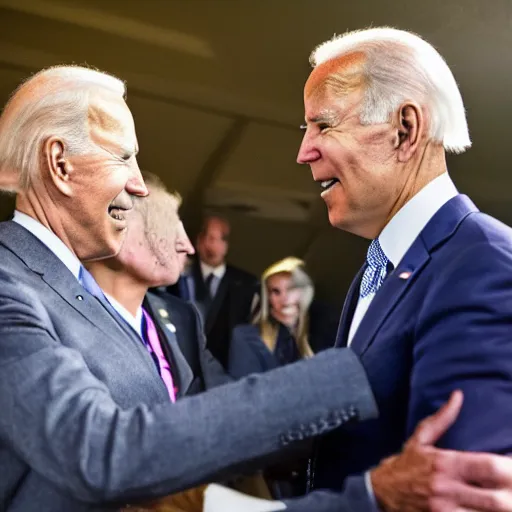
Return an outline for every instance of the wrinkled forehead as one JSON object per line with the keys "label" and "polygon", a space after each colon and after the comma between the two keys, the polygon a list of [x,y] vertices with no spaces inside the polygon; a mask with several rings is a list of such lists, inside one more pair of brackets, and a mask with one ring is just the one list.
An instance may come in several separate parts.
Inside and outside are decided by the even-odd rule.
{"label": "wrinkled forehead", "polygon": [[326,61],[320,64],[313,69],[305,84],[304,95],[305,100],[330,92],[342,93],[346,94],[364,86],[364,79],[363,68],[366,56],[361,52],[352,52]]}
{"label": "wrinkled forehead", "polygon": [[97,144],[103,146],[109,146],[113,145],[118,146],[127,151],[133,152],[137,150],[137,142],[133,117],[124,99],[113,93],[103,91],[100,93],[92,93],[90,98],[87,122],[88,122],[89,134],[92,141]]}

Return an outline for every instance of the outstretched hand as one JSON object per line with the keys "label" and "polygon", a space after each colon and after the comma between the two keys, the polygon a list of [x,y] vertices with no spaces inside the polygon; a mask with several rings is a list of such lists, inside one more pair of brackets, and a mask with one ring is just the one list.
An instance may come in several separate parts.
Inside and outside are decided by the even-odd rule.
{"label": "outstretched hand", "polygon": [[460,411],[463,400],[462,392],[456,390],[447,402],[438,412],[422,421],[404,447],[402,452],[385,460],[371,472],[371,480],[377,501],[381,509],[386,512],[468,512],[472,511],[485,512],[512,512],[512,458],[482,453],[461,452],[437,449],[434,445],[456,420]]}

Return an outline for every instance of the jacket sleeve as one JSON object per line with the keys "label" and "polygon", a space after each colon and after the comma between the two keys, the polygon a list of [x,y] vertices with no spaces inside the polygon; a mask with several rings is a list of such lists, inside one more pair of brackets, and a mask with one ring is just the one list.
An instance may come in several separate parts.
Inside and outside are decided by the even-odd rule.
{"label": "jacket sleeve", "polygon": [[419,314],[416,328],[408,426],[409,435],[421,419],[437,410],[453,390],[460,389],[464,392],[464,403],[457,421],[440,442],[440,446],[452,449],[505,453],[512,452],[512,325],[512,253],[510,247],[497,244],[481,243],[469,246],[445,265],[425,296]]}
{"label": "jacket sleeve", "polygon": [[[375,417],[378,412],[362,366],[350,350],[331,350],[316,358],[211,390],[204,394],[150,407],[142,404],[130,409],[121,409],[113,400],[107,387],[91,374],[80,353],[64,345],[56,336],[44,306],[31,289],[25,287],[4,270],[0,269],[0,438],[0,444],[13,452],[34,471],[42,475],[55,486],[79,500],[97,503],[142,500],[169,494],[215,479],[246,461],[256,461],[279,450],[285,445],[328,432],[349,422]],[[291,391],[301,388],[301,394]]]}
{"label": "jacket sleeve", "polygon": [[369,493],[366,485],[364,476],[353,476],[346,479],[342,491],[338,492],[318,490],[310,493],[304,497],[285,501],[286,508],[286,512],[380,512],[373,497]]}

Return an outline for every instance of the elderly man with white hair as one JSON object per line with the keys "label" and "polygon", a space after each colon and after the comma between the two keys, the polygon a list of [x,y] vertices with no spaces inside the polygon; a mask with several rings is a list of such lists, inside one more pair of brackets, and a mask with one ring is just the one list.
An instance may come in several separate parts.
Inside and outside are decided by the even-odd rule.
{"label": "elderly man with white hair", "polygon": [[[432,413],[457,388],[464,392],[464,405],[457,421],[438,443],[443,448],[512,453],[512,239],[511,229],[479,211],[467,196],[459,194],[447,171],[445,152],[463,153],[471,145],[461,95],[450,69],[437,50],[415,34],[388,28],[377,28],[344,34],[319,46],[310,57],[313,68],[304,88],[305,132],[297,161],[310,166],[314,180],[320,184],[332,226],[371,240],[366,260],[348,292],[337,338],[337,346],[350,346],[365,366],[380,410],[379,420],[322,439],[312,460],[310,488],[341,489],[345,477],[369,470],[382,459],[396,453],[424,417]],[[376,470],[369,474],[379,504],[385,509],[407,510],[407,506],[395,503],[393,508]]]}
{"label": "elderly man with white hair", "polygon": [[[347,510],[413,511],[512,510],[510,459],[496,457],[497,464],[508,468],[508,476],[500,481],[501,492],[487,496],[488,476],[476,468],[470,478],[464,458],[475,454],[454,455],[452,450],[512,453],[512,229],[479,211],[467,196],[459,194],[447,171],[445,152],[463,153],[471,145],[461,95],[448,65],[431,45],[414,34],[390,28],[376,28],[342,34],[319,46],[310,57],[313,68],[304,88],[305,119],[304,134],[297,162],[309,165],[326,204],[331,225],[370,240],[366,261],[354,280],[346,298],[336,342],[337,347],[349,346],[360,358],[367,372],[379,407],[379,419],[330,434],[319,441],[309,465],[309,489],[328,489],[285,504],[290,511],[336,512]],[[415,435],[399,457],[394,456],[425,417],[438,408],[454,390],[463,390],[464,404],[457,420],[436,444],[448,450],[430,464],[438,468],[458,468],[468,481],[482,484],[480,493],[473,494],[467,485],[454,485],[450,475],[434,479],[430,488],[440,492],[434,499],[424,487],[424,501],[411,499],[411,495],[396,493],[396,482],[383,475],[383,470],[413,478],[416,491],[422,487],[414,456],[405,456],[413,444],[422,442]],[[367,497],[354,491],[364,476]]]}
{"label": "elderly man with white hair", "polygon": [[[438,443],[444,448],[512,453],[512,319],[512,229],[480,212],[467,196],[459,194],[448,173],[445,152],[463,153],[471,145],[462,99],[454,77],[440,54],[428,43],[414,34],[388,28],[376,28],[350,33],[322,44],[311,54],[313,69],[304,87],[305,132],[297,161],[310,166],[314,181],[319,182],[332,226],[371,240],[365,262],[349,290],[336,341],[337,347],[349,346],[359,356],[369,376],[379,408],[379,420],[321,440],[311,463],[313,475],[309,487],[340,489],[346,476],[368,470],[382,459],[397,452],[422,419],[436,410],[456,388],[464,391],[464,405],[456,423]],[[379,501],[386,503],[382,490],[375,485]]]}
{"label": "elderly man with white hair", "polygon": [[[247,461],[256,462],[299,440],[333,430],[345,424],[375,417],[378,412],[364,372],[356,357],[349,350],[261,377],[251,378],[172,404],[170,384],[136,331],[125,322],[82,263],[116,255],[122,247],[134,199],[148,195],[136,159],[138,147],[133,118],[125,102],[125,84],[111,76],[87,68],[62,66],[43,70],[21,85],[9,100],[0,118],[0,188],[17,192],[14,220],[0,224],[0,510],[12,512],[68,512],[117,510],[131,504],[149,501],[230,474]],[[328,398],[320,395],[338,375],[344,375]],[[302,425],[308,425],[309,435],[297,431]],[[275,396],[275,389],[285,389],[283,396]],[[291,394],[304,385],[304,392]]]}

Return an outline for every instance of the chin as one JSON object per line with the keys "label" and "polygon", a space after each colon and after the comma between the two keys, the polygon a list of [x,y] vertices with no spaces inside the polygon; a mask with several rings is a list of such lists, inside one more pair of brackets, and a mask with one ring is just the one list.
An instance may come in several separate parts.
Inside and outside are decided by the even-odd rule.
{"label": "chin", "polygon": [[339,212],[329,210],[328,215],[329,222],[333,227],[344,230],[345,228],[345,224],[343,216],[340,215]]}
{"label": "chin", "polygon": [[101,247],[102,254],[96,259],[100,259],[110,258],[116,256],[120,251],[122,247],[124,240],[124,233],[121,237],[118,232],[115,236],[110,236],[103,240],[102,249]]}

